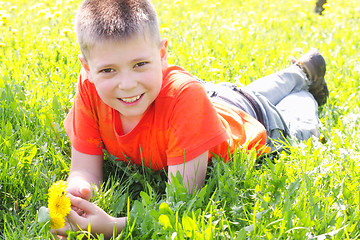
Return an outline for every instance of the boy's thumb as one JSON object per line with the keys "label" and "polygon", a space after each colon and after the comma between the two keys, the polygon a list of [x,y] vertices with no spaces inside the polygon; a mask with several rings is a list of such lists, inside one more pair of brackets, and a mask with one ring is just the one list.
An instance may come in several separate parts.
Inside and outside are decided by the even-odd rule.
{"label": "boy's thumb", "polygon": [[87,184],[83,184],[80,188],[79,190],[81,195],[83,196],[81,197],[87,200],[89,200],[91,197],[91,188],[90,184],[86,183]]}

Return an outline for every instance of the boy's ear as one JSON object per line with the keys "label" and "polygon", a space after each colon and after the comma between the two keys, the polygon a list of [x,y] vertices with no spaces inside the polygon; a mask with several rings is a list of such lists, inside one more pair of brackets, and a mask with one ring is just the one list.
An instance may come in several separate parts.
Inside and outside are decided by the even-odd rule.
{"label": "boy's ear", "polygon": [[160,49],[160,54],[162,66],[163,69],[166,69],[168,67],[167,58],[167,53],[168,39],[164,38],[161,42]]}
{"label": "boy's ear", "polygon": [[88,72],[90,71],[89,67],[86,60],[82,54],[79,54],[78,57],[80,61],[83,68]]}
{"label": "boy's ear", "polygon": [[89,66],[85,58],[81,53],[79,56],[78,54],[78,57],[80,61],[82,66],[85,70],[88,76],[89,81],[92,82],[90,71]]}

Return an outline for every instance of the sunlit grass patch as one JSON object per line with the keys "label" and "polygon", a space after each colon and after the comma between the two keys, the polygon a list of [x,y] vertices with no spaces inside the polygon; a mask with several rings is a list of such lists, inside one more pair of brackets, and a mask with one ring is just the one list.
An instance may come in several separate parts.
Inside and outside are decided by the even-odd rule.
{"label": "sunlit grass patch", "polygon": [[[226,81],[246,84],[258,78],[288,66],[290,56],[299,57],[313,47],[318,48],[323,54],[327,63],[326,79],[330,90],[330,99],[320,112],[322,125],[323,143],[315,138],[303,143],[292,143],[291,154],[282,153],[277,159],[263,159],[261,167],[251,154],[236,153],[232,162],[225,164],[220,160],[216,160],[209,166],[206,186],[199,194],[187,195],[180,183],[170,187],[166,185],[167,177],[162,173],[155,173],[148,169],[131,168],[120,163],[114,165],[106,161],[106,180],[103,187],[94,196],[93,201],[114,216],[131,215],[130,221],[120,238],[169,239],[307,239],[311,238],[356,239],[360,237],[359,225],[360,177],[360,108],[359,104],[360,82],[360,43],[359,26],[360,8],[356,1],[329,1],[322,16],[314,14],[315,0],[295,1],[278,0],[272,1],[238,1],[234,0],[188,1],[156,1],[162,36],[169,38],[169,63],[180,65],[199,77],[209,81]],[[73,18],[80,1],[28,1],[0,1],[0,220],[0,239],[48,239],[52,237],[36,223],[38,207],[45,205],[47,200],[47,190],[53,182],[66,178],[69,170],[70,144],[61,123],[71,107],[80,65],[77,59],[79,52],[73,30]]]}

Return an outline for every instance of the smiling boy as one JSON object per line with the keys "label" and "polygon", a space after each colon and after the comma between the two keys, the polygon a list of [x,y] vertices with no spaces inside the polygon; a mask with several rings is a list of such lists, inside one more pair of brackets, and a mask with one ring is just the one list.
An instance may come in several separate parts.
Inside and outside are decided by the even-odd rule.
{"label": "smiling boy", "polygon": [[[266,148],[267,134],[278,138],[289,135],[290,131],[278,110],[265,98],[254,92],[261,88],[248,86],[244,91],[233,86],[211,84],[200,81],[180,67],[167,65],[167,39],[161,40],[156,12],[152,4],[147,0],[85,0],[78,10],[75,24],[76,32],[81,52],[79,57],[82,67],[79,77],[78,87],[73,107],[63,123],[72,143],[71,165],[67,189],[74,207],[82,210],[87,214],[81,215],[74,211],[70,211],[69,218],[73,225],[86,230],[90,220],[92,232],[111,236],[114,230],[118,234],[125,224],[127,218],[113,218],[89,201],[93,184],[99,185],[102,179],[103,150],[105,149],[120,160],[139,165],[145,165],[155,170],[165,169],[170,177],[179,171],[183,177],[185,186],[191,192],[203,186],[209,159],[215,155],[227,161],[236,148],[255,148],[260,155]],[[309,135],[317,133],[317,103],[308,90],[315,80],[326,99],[327,86],[324,80],[325,66],[321,55],[316,52],[310,54],[284,72],[273,76],[271,80],[259,80],[258,84],[280,82],[280,88],[286,85],[290,88],[275,99],[280,102],[289,96],[299,97],[310,106],[303,110],[308,113],[311,119]],[[264,95],[278,90],[279,86],[265,90]],[[69,225],[56,232],[64,235]],[[315,68],[306,73],[308,65]],[[269,105],[270,109],[264,110]]]}

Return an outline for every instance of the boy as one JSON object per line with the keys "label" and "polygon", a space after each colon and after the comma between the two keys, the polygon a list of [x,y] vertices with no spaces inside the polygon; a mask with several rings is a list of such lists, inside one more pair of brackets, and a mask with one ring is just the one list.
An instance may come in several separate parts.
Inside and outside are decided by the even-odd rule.
{"label": "boy", "polygon": [[[201,188],[204,182],[208,161],[212,156],[217,155],[227,161],[236,148],[255,148],[260,155],[268,149],[266,142],[274,151],[280,148],[269,139],[282,140],[284,136],[296,136],[300,140],[305,139],[318,132],[317,127],[319,120],[317,114],[317,106],[325,103],[328,93],[324,78],[325,70],[325,61],[316,50],[311,51],[293,64],[290,68],[259,80],[242,89],[226,84],[214,84],[200,81],[181,68],[167,65],[167,39],[161,41],[155,8],[148,0],[86,0],[78,11],[75,24],[76,32],[81,52],[79,58],[82,65],[74,105],[64,122],[65,127],[72,143],[71,169],[68,179],[68,191],[74,208],[81,209],[82,215],[72,210],[68,216],[73,227],[78,226],[82,229],[87,229],[89,222],[93,233],[103,233],[107,237],[120,232],[125,224],[127,218],[115,218],[110,216],[94,204],[89,202],[92,184],[100,184],[102,177],[103,148],[120,160],[139,165],[143,164],[155,170],[166,169],[169,176],[174,175],[179,171],[189,192]],[[63,235],[71,227],[67,225],[56,232]],[[298,112],[291,112],[296,105]],[[307,121],[301,120],[304,115]]]}

